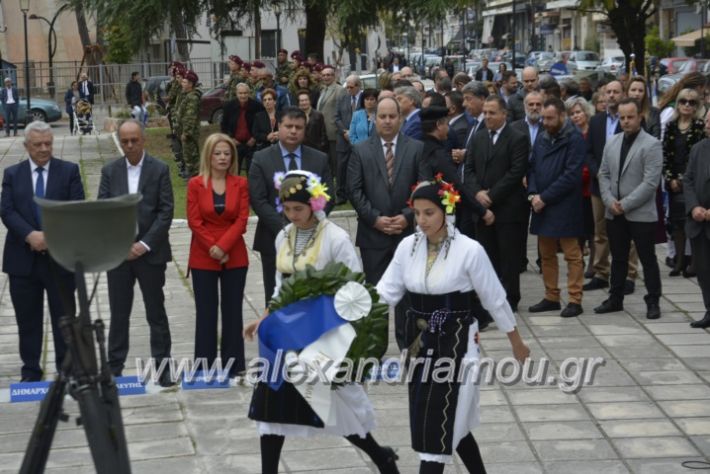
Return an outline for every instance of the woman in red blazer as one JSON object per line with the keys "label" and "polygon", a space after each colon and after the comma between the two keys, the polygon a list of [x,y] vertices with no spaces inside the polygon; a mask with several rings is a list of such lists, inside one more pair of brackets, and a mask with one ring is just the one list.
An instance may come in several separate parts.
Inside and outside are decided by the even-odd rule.
{"label": "woman in red blazer", "polygon": [[193,233],[190,249],[189,266],[192,277],[196,309],[195,362],[202,358],[211,367],[217,356],[218,326],[218,306],[221,306],[222,317],[220,355],[223,369],[228,371],[230,377],[241,376],[245,370],[242,307],[248,264],[247,250],[244,239],[249,213],[249,200],[247,180],[237,175],[237,152],[231,137],[217,132],[208,137],[202,150],[199,174],[188,182],[187,206],[188,224]]}

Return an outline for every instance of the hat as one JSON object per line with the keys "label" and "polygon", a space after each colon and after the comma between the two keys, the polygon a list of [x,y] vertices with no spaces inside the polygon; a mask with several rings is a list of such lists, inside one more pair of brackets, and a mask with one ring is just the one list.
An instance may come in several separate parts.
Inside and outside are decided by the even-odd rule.
{"label": "hat", "polygon": [[416,184],[409,200],[411,207],[416,199],[427,199],[441,208],[444,213],[450,215],[454,214],[456,205],[461,199],[458,191],[454,188],[452,184],[443,181],[443,175],[439,172],[433,181],[423,181]]}
{"label": "hat", "polygon": [[278,53],[288,54],[288,51],[286,49],[282,48],[281,47],[278,51]]}
{"label": "hat", "polygon": [[317,63],[313,66],[313,70],[317,72],[321,72],[325,67],[322,63]]}
{"label": "hat", "polygon": [[303,59],[303,57],[300,51],[299,50],[295,50],[291,53],[291,57],[292,59],[302,61]]}
{"label": "hat", "polygon": [[245,62],[243,63],[242,64],[242,69],[243,69],[248,72],[251,70],[252,66],[253,65],[249,62]]}
{"label": "hat", "polygon": [[294,170],[287,173],[279,172],[275,173],[273,178],[275,187],[279,192],[279,196],[277,199],[277,210],[282,211],[282,202],[294,201],[309,205],[320,221],[325,217],[324,209],[331,198],[327,193],[328,189],[319,176],[308,171],[302,170]]}
{"label": "hat", "polygon": [[199,79],[197,75],[194,71],[190,70],[187,70],[184,74],[184,78],[193,83],[193,85],[198,83]]}
{"label": "hat", "polygon": [[420,116],[422,122],[426,121],[430,121],[435,122],[439,120],[448,116],[448,112],[447,108],[439,106],[432,106],[421,109]]}
{"label": "hat", "polygon": [[256,60],[252,62],[252,67],[255,68],[261,69],[266,67],[264,63],[258,60]]}
{"label": "hat", "polygon": [[239,56],[235,55],[230,55],[228,58],[229,60],[239,65],[242,65],[244,62]]}

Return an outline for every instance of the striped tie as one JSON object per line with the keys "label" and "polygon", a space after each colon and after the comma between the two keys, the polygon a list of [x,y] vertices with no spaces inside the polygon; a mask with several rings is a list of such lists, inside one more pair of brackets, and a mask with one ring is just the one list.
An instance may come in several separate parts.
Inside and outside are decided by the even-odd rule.
{"label": "striped tie", "polygon": [[388,141],[385,145],[387,149],[385,155],[386,166],[389,183],[391,186],[393,179],[394,155],[392,147],[393,147],[393,143]]}

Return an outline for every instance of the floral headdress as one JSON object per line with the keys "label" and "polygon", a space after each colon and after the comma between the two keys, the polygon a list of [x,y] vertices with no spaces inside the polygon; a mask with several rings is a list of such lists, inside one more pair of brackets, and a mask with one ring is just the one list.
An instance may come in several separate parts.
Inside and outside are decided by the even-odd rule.
{"label": "floral headdress", "polygon": [[[276,210],[283,213],[282,201],[291,199],[309,204],[318,219],[321,220],[325,217],[324,209],[331,198],[327,192],[329,188],[322,181],[318,175],[304,170],[297,170],[286,173],[282,172],[276,172],[273,177],[274,187],[279,191],[279,195],[276,199]],[[287,182],[288,189],[282,189],[284,182]]]}
{"label": "floral headdress", "polygon": [[460,194],[451,183],[444,181],[442,173],[437,173],[433,181],[423,181],[418,183],[413,187],[411,196],[408,202],[409,206],[413,207],[413,199],[422,198],[428,199],[440,206],[446,215],[453,215],[457,204],[461,199]]}

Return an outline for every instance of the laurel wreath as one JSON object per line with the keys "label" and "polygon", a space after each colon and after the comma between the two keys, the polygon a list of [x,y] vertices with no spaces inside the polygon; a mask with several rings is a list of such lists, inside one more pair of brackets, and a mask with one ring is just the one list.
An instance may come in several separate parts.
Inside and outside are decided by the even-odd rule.
{"label": "laurel wreath", "polygon": [[[365,281],[364,273],[351,271],[347,266],[339,262],[331,262],[320,271],[309,265],[304,270],[295,272],[289,277],[284,279],[278,295],[270,301],[269,308],[270,312],[278,310],[298,301],[325,295],[334,296],[339,289],[348,282],[354,281],[364,286],[370,294],[373,303],[370,313],[363,318],[350,322],[356,332],[356,336],[351,345],[346,357],[355,363],[355,369],[369,358],[375,358],[379,360],[385,354],[388,343],[388,330],[389,308],[386,304],[379,302],[379,296],[373,286]],[[312,317],[319,317],[315,313]]]}

